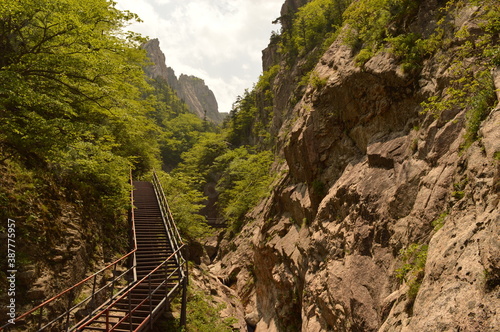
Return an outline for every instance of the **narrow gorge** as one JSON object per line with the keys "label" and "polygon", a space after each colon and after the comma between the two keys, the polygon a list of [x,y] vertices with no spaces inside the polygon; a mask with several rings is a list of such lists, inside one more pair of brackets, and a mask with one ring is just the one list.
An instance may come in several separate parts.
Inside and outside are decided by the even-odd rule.
{"label": "narrow gorge", "polygon": [[[186,328],[179,315],[180,299],[169,304],[152,331],[337,332],[398,332],[431,331],[492,332],[500,330],[500,8],[498,0],[285,0],[267,48],[262,51],[262,76],[235,101],[230,114],[220,113],[214,93],[201,78],[183,74],[177,77],[160,48],[160,41],[122,30],[139,18],[108,0],[6,0],[0,11],[0,244],[0,327],[8,321],[9,308],[4,304],[15,299],[17,317],[130,252],[134,236],[132,180],[144,183],[154,179],[165,191],[168,213],[172,215],[189,252]],[[8,275],[10,233],[16,233],[16,283],[9,282]],[[59,303],[34,318],[50,321],[69,305]],[[113,300],[117,267],[97,280],[102,287],[111,280],[110,300]],[[82,287],[66,301],[74,305],[95,291]],[[32,322],[27,320],[11,330],[30,330]],[[88,306],[71,317],[90,315]]]}

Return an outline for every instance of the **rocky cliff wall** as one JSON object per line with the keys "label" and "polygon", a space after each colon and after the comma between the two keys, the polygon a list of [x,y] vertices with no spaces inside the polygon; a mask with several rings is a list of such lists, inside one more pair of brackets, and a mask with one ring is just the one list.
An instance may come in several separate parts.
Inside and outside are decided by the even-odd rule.
{"label": "rocky cliff wall", "polygon": [[[500,107],[495,107],[480,125],[479,138],[468,148],[463,147],[467,117],[465,109],[456,108],[444,112],[438,117],[422,111],[421,103],[429,97],[443,92],[451,80],[450,58],[454,52],[453,46],[439,56],[428,57],[418,73],[404,73],[393,54],[380,52],[361,67],[355,64],[355,52],[339,38],[322,57],[314,70],[323,84],[309,85],[301,101],[289,110],[290,100],[279,92],[288,89],[284,73],[278,74],[273,86],[275,97],[275,123],[279,128],[279,152],[286,160],[275,168],[282,175],[269,198],[262,202],[248,217],[248,224],[236,238],[223,241],[219,254],[211,269],[239,294],[245,309],[247,323],[258,331],[496,331],[499,325],[500,233],[499,193]],[[474,20],[479,7],[469,8],[455,14],[454,28],[479,26]],[[427,28],[425,16],[437,10],[438,2],[425,0],[415,20],[415,29],[422,31]],[[494,70],[492,75],[499,90],[500,70]]]}
{"label": "rocky cliff wall", "polygon": [[178,81],[178,87],[176,91],[179,97],[188,105],[190,110],[191,110],[202,119],[206,118],[216,123],[223,123],[224,115],[218,112],[218,105],[214,94],[205,83],[202,79],[192,76],[181,74]]}
{"label": "rocky cliff wall", "polygon": [[152,39],[143,45],[152,63],[152,64],[144,69],[150,78],[161,78],[166,81],[179,97],[185,102],[192,113],[203,119],[207,119],[215,123],[221,123],[226,115],[219,113],[217,101],[214,94],[202,79],[192,76],[182,74],[178,79],[174,70],[166,65],[164,53],[161,51],[158,39]]}

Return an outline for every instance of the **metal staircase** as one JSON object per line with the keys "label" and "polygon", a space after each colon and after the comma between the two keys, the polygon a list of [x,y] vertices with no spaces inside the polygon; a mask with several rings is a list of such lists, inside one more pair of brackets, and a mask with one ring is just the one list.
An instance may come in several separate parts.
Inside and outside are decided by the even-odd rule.
{"label": "metal staircase", "polygon": [[[8,324],[0,327],[0,331],[108,331],[126,332],[151,330],[154,323],[166,310],[170,310],[170,303],[178,294],[182,292],[181,325],[185,325],[186,315],[187,262],[182,255],[183,243],[173,219],[157,175],[153,173],[153,182],[132,181],[133,189],[131,197],[134,206],[130,216],[132,235],[132,251],[120,259],[58,295],[17,318],[14,324]],[[44,313],[52,313],[64,303],[68,303],[65,310],[50,321]],[[91,290],[86,298],[74,305],[74,294],[81,293],[83,289]],[[89,313],[82,319],[82,313]],[[128,262],[128,269],[123,265]]]}

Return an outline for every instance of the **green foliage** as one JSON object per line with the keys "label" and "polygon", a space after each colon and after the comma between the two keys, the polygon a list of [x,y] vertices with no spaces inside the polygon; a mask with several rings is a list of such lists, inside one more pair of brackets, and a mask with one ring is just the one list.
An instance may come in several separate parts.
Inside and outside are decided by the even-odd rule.
{"label": "green foliage", "polygon": [[409,287],[408,297],[412,302],[416,297],[424,276],[425,264],[426,263],[428,246],[414,243],[407,248],[400,251],[399,258],[402,262],[403,266],[395,271],[396,273],[396,278],[401,282],[406,282]]}
{"label": "green foliage", "polygon": [[[0,9],[0,129],[0,164],[19,164],[18,175],[28,170],[33,172],[31,182],[48,182],[59,188],[56,195],[48,184],[37,189],[40,195],[46,194],[37,207],[55,214],[57,207],[47,205],[50,196],[59,197],[66,195],[84,207],[85,218],[98,218],[104,232],[119,234],[121,217],[128,204],[128,168],[133,165],[137,174],[156,165],[158,156],[157,128],[146,114],[153,109],[143,97],[150,89],[144,78],[142,67],[145,63],[145,53],[139,47],[143,39],[132,33],[123,32],[123,28],[130,22],[137,19],[135,15],[117,10],[112,2],[104,0],[77,1],[73,0],[4,0]],[[40,223],[25,231],[37,231],[42,235],[47,229],[56,234],[54,220],[41,212],[32,218],[28,208],[24,217]],[[7,205],[16,204],[10,196]]]}
{"label": "green foliage", "polygon": [[273,82],[281,67],[280,65],[275,65],[270,68],[261,75],[257,84],[256,83],[256,88],[262,91],[270,90]]}
{"label": "green foliage", "polygon": [[477,5],[481,5],[484,11],[483,21],[480,27],[484,29],[485,33],[477,38],[476,45],[482,53],[482,57],[489,60],[492,66],[500,66],[500,45],[499,41],[500,27],[500,9],[496,0],[486,0],[484,1],[473,1]]}
{"label": "green foliage", "polygon": [[18,1],[8,0],[3,2],[0,12],[0,69],[0,147],[3,159],[18,158],[31,167],[44,167],[57,170],[58,176],[66,179],[69,185],[78,189],[94,187],[92,192],[108,198],[120,200],[126,188],[123,174],[127,174],[129,166],[133,163],[138,172],[151,168],[156,162],[158,155],[158,146],[155,142],[156,128],[146,115],[152,108],[142,97],[149,89],[141,67],[145,62],[145,55],[138,45],[144,40],[135,35],[122,32],[122,28],[130,21],[136,19],[135,15],[115,9],[113,3],[103,0],[76,1],[72,0],[30,0]]}
{"label": "green foliage", "polygon": [[280,67],[275,65],[267,72],[262,75],[257,85],[252,91],[246,90],[243,96],[239,96],[234,104],[232,109],[224,124],[227,141],[234,147],[246,145],[257,145],[261,148],[268,147],[272,144],[272,138],[269,133],[269,127],[271,123],[274,97],[272,92],[271,85]]}
{"label": "green foliage", "polygon": [[445,222],[446,217],[450,214],[449,213],[447,210],[439,215],[439,217],[432,222],[432,226],[433,226],[435,231],[437,231],[443,227]]}
{"label": "green foliage", "polygon": [[[0,9],[0,197],[2,219],[17,217],[22,222],[18,232],[26,244],[20,251],[28,250],[29,257],[45,257],[43,251],[60,244],[62,230],[67,227],[61,220],[67,221],[75,215],[75,220],[86,220],[82,226],[91,247],[103,246],[105,250],[124,251],[127,245],[125,211],[130,206],[128,173],[132,166],[135,178],[147,173],[153,168],[160,168],[162,154],[166,162],[166,168],[175,166],[180,160],[181,154],[192,147],[207,128],[202,121],[189,114],[186,107],[167,84],[159,80],[146,81],[143,68],[147,63],[145,51],[139,47],[145,40],[133,33],[125,32],[123,28],[138,18],[129,12],[116,10],[114,1],[100,0],[3,0]],[[183,179],[164,175],[180,228],[187,237],[197,237],[207,233],[207,228],[203,218],[195,213],[205,197],[183,183]]]}
{"label": "green foliage", "polygon": [[411,34],[405,37],[393,37],[402,34],[398,29],[404,28],[405,19],[413,13],[418,7],[418,2],[413,0],[360,0],[354,5],[349,7],[344,13],[344,20],[351,30],[346,35],[344,40],[355,49],[366,50],[359,53],[356,59],[356,63],[362,65],[381,48],[383,42],[388,38],[394,43],[395,50],[402,53],[409,46],[408,43],[413,37]]}
{"label": "green foliage", "polygon": [[420,69],[422,60],[425,53],[422,48],[421,39],[419,35],[412,33],[405,33],[407,34],[402,34],[395,37],[389,37],[385,40],[391,45],[389,51],[401,60],[401,64],[403,71],[408,72],[413,70]]}
{"label": "green foliage", "polygon": [[[154,324],[158,327],[160,331],[171,332],[183,332],[187,331],[194,332],[232,332],[235,330],[231,327],[239,320],[233,317],[221,318],[221,311],[225,309],[226,304],[216,304],[212,295],[204,293],[201,289],[196,289],[194,284],[190,283],[188,287],[187,308],[187,324],[186,329],[180,326],[180,319],[175,316],[166,320],[161,319]],[[180,311],[180,304],[178,299],[174,299],[172,306],[174,312]]]}
{"label": "green foliage", "polygon": [[181,113],[178,116],[168,120],[164,120],[162,124],[164,128],[161,143],[161,147],[162,157],[164,164],[171,167],[174,167],[182,161],[181,154],[189,150],[197,143],[205,129],[203,120],[191,113]]}
{"label": "green foliage", "polygon": [[287,53],[303,55],[322,44],[325,39],[331,39],[331,33],[336,31],[341,26],[343,21],[342,14],[352,1],[349,0],[313,0],[308,3],[299,9],[294,18],[291,31],[285,32],[284,41],[281,46],[283,53]]}
{"label": "green foliage", "polygon": [[473,93],[468,99],[470,103],[466,116],[466,132],[464,137],[465,141],[463,148],[469,147],[473,142],[477,140],[481,122],[485,119],[492,109],[496,101],[496,97],[495,88],[491,74],[489,71],[478,73],[478,79],[474,82],[476,86],[472,87]]}
{"label": "green foliage", "polygon": [[361,50],[356,57],[355,60],[356,65],[361,67],[368,61],[373,57],[374,53],[371,49],[365,48]]}
{"label": "green foliage", "polygon": [[232,332],[233,330],[232,326],[237,320],[233,317],[229,317],[222,320],[220,312],[225,309],[225,304],[220,304],[218,305],[214,304],[211,296],[207,295],[200,291],[195,290],[191,287],[189,287],[188,297],[187,320],[187,330],[194,332]]}
{"label": "green foliage", "polygon": [[149,113],[148,116],[154,119],[156,124],[160,126],[166,121],[170,120],[180,114],[190,113],[186,104],[180,100],[173,89],[169,86],[167,81],[159,77],[149,81],[149,82],[153,89],[148,95],[149,100],[153,104],[154,110]]}
{"label": "green foliage", "polygon": [[240,230],[245,215],[257,202],[268,194],[272,178],[269,173],[270,166],[273,161],[273,156],[270,151],[266,151],[258,153],[253,153],[245,147],[241,147],[230,151],[216,159],[214,167],[219,170],[221,175],[217,187],[220,194],[219,199],[219,207],[224,217],[232,227],[236,233]]}
{"label": "green foliage", "polygon": [[424,113],[431,113],[434,117],[438,118],[443,111],[453,109],[467,109],[465,142],[463,148],[467,148],[477,139],[477,135],[480,124],[490,112],[496,102],[494,85],[489,70],[480,71],[475,74],[471,73],[472,69],[468,68],[463,68],[461,63],[455,63],[456,67],[457,75],[451,82],[451,86],[445,89],[442,96],[433,96],[423,103]]}
{"label": "green foliage", "polygon": [[[233,108],[229,116],[226,121],[225,126],[227,129],[227,139],[233,146],[250,145],[254,142],[250,141],[252,137],[255,137],[256,131],[256,118],[259,111],[257,103],[257,92],[255,89],[251,91],[245,90],[244,96],[238,96],[237,101],[233,104]],[[262,82],[261,81],[261,86],[268,85]]]}
{"label": "green foliage", "polygon": [[462,199],[465,196],[465,192],[461,190],[456,190],[458,191],[453,191],[451,195],[453,197],[457,199],[458,200]]}
{"label": "green foliage", "polygon": [[317,72],[315,71],[313,71],[310,76],[309,81],[312,86],[316,89],[320,89],[326,86],[328,80],[326,79],[328,78],[321,78]]}
{"label": "green foliage", "polygon": [[[455,50],[455,56],[452,61],[450,67],[452,79],[449,85],[441,95],[432,96],[422,104],[425,112],[433,114],[437,119],[444,110],[454,110],[466,109],[466,132],[462,148],[468,148],[478,137],[478,130],[481,122],[486,118],[496,101],[493,83],[490,72],[491,68],[498,66],[499,60],[498,56],[499,50],[498,42],[500,9],[496,0],[481,1],[481,10],[477,18],[482,29],[475,32],[475,36],[471,36],[471,31],[465,26],[455,32],[454,37],[459,43]],[[429,52],[444,44],[443,40],[444,33],[443,26],[445,20],[441,20],[435,34],[425,41],[420,42]],[[456,1],[448,1],[446,8],[449,12],[453,6],[465,5]],[[467,59],[474,59],[474,68],[467,66]]]}
{"label": "green foliage", "polygon": [[[310,74],[320,58],[336,39],[339,31],[343,23],[343,13],[353,0],[313,0],[302,6],[294,16],[285,16],[281,18],[284,28],[280,36],[279,47],[279,51],[283,56],[289,66],[299,64],[302,77],[302,81],[297,81],[299,95],[303,89],[301,88],[309,83]],[[292,98],[297,99],[301,97],[296,95]]]}
{"label": "green foliage", "polygon": [[[267,194],[272,178],[269,173],[269,169],[274,157],[270,151],[256,152],[247,147],[240,147],[231,149],[223,134],[208,133],[202,136],[198,142],[188,151],[182,155],[183,160],[173,172],[175,178],[186,185],[182,190],[174,192],[172,199],[199,203],[203,201],[201,194],[186,199],[182,198],[182,191],[189,193],[201,192],[208,183],[215,183],[218,194],[217,209],[219,213],[231,226],[235,232],[239,231],[246,213],[261,199]],[[202,205],[196,204],[184,210],[198,214]],[[201,216],[193,215],[201,221]]]}
{"label": "green foliage", "polygon": [[446,110],[461,109],[465,108],[467,105],[467,94],[465,90],[455,87],[451,86],[446,88],[443,92],[443,96],[432,96],[427,99],[427,101],[422,102],[421,105],[423,108],[422,114],[428,113],[432,114],[436,119],[440,117],[441,113]]}
{"label": "green foliage", "polygon": [[458,200],[463,199],[461,198],[465,197],[465,191],[464,191],[468,182],[468,180],[466,177],[465,179],[457,183],[454,183],[453,186],[453,190],[451,194],[451,196]]}
{"label": "green foliage", "polygon": [[315,179],[312,183],[312,187],[314,194],[322,198],[326,196],[328,190],[326,184],[322,181],[318,179]]}
{"label": "green foliage", "polygon": [[163,172],[159,172],[159,178],[163,188],[173,216],[181,234],[191,240],[203,238],[212,232],[206,222],[206,218],[197,213],[203,206],[204,196],[198,191],[189,186],[189,181],[181,174],[173,175]]}
{"label": "green foliage", "polygon": [[214,133],[204,133],[191,149],[182,154],[183,161],[174,172],[174,174],[183,174],[187,177],[185,178],[192,186],[198,190],[202,190],[205,183],[214,181],[217,182],[218,176],[211,171],[214,165],[215,159],[229,151],[229,145],[223,135]]}

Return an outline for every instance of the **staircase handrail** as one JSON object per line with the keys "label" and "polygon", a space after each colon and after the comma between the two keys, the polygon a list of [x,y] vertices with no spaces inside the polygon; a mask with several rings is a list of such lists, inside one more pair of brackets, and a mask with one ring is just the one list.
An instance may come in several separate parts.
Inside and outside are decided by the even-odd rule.
{"label": "staircase handrail", "polygon": [[[153,171],[153,185],[159,204],[161,212],[166,228],[168,234],[172,245],[174,250],[177,251],[178,248],[184,246],[184,243],[178,229],[173,217],[167,200],[162,186],[156,171]],[[182,265],[181,260],[183,260],[182,253],[178,252],[176,256],[177,262],[181,267]],[[180,274],[184,277],[185,273],[181,268]]]}
{"label": "staircase handrail", "polygon": [[[173,253],[155,268],[151,271],[145,276],[130,287],[123,293],[118,297],[103,310],[99,314],[95,315],[89,320],[85,322],[77,327],[77,331],[81,331],[89,325],[94,321],[104,315],[109,315],[109,311],[112,311],[113,306],[115,305],[124,298],[131,292],[140,285],[145,282],[150,278],[152,274],[159,270],[162,266],[166,264],[175,257],[181,251],[184,246],[184,244]],[[144,300],[142,302],[135,306],[134,309],[129,312],[119,321],[115,323],[110,330],[109,326],[106,326],[106,331],[112,331],[121,323],[127,318],[129,317],[131,313],[144,304]],[[157,288],[159,290],[160,286],[167,282],[169,279],[176,271],[173,271]],[[176,286],[168,293],[171,294],[175,288],[179,286],[184,280],[180,279]],[[182,265],[179,265],[176,270],[182,268]],[[146,321],[150,317],[152,313],[146,317]],[[149,294],[150,297],[153,294]]]}
{"label": "staircase handrail", "polygon": [[135,210],[134,201],[134,188],[133,183],[132,168],[130,168],[130,176],[129,174],[130,182],[130,203],[131,205],[130,210],[130,214],[132,233],[132,242],[133,248],[132,253],[133,281],[134,282],[138,281],[137,280],[137,276],[136,265],[137,267],[136,252],[138,247],[137,244],[136,230],[135,223],[135,215],[134,208]]}
{"label": "staircase handrail", "polygon": [[[40,331],[56,322],[66,316],[69,318],[69,314],[81,306],[89,300],[95,298],[95,295],[107,288],[108,284],[114,286],[115,282],[132,270],[133,276],[133,282],[137,282],[136,263],[137,239],[136,240],[135,224],[133,200],[133,190],[131,190],[131,212],[132,234],[133,249],[123,256],[96,272],[58,294],[47,300],[21,315],[15,318],[13,322],[9,322],[0,327],[0,331],[12,326],[16,323],[28,317],[38,311],[39,321],[37,331]],[[87,297],[77,304],[73,306],[70,304],[68,309],[62,314],[42,327],[40,322],[43,318],[43,309],[57,300],[60,299],[67,294],[71,297],[73,290],[83,285],[87,282],[93,279],[93,291],[91,295]],[[116,270],[116,265],[132,256],[133,263],[131,267],[121,274],[113,277],[114,278],[103,287],[95,291],[95,286],[97,281],[97,277],[112,267],[115,272]],[[132,173],[130,173],[130,182],[132,185]],[[65,330],[70,330],[68,326]],[[111,295],[112,297],[120,294]]]}
{"label": "staircase handrail", "polygon": [[171,226],[174,231],[175,238],[179,240],[180,244],[184,245],[184,243],[176,225],[169,206],[168,202],[164,193],[164,191],[156,171],[153,171],[153,184],[155,188],[155,192],[158,187],[158,191],[157,193],[159,196],[160,208],[164,207],[166,210],[166,214],[168,217],[169,226]]}
{"label": "staircase handrail", "polygon": [[[45,301],[23,314],[15,318],[13,322],[15,323],[20,321],[26,318],[31,315],[37,311],[39,311],[39,315],[43,317],[43,308],[48,306],[48,305],[61,298],[65,295],[70,293],[78,287],[81,286],[90,280],[95,279],[94,284],[96,281],[98,276],[113,267],[113,270],[120,263],[135,253],[136,249],[135,249],[130,252],[122,257],[93,274],[82,280],[76,284],[68,288],[60,293]],[[86,298],[76,306],[72,306],[69,310],[73,311],[87,301],[90,298]],[[122,273],[117,277],[107,284],[114,283],[118,278],[122,277],[126,273]],[[14,324],[8,323],[0,327],[0,331]],[[43,326],[43,328],[38,327],[37,332],[49,326]],[[126,272],[131,270],[136,267],[134,266],[126,270]],[[59,319],[67,315],[66,311],[65,314],[60,316]],[[95,291],[91,296],[98,294]],[[104,287],[97,291],[101,291]],[[54,321],[50,323],[56,323]]]}

